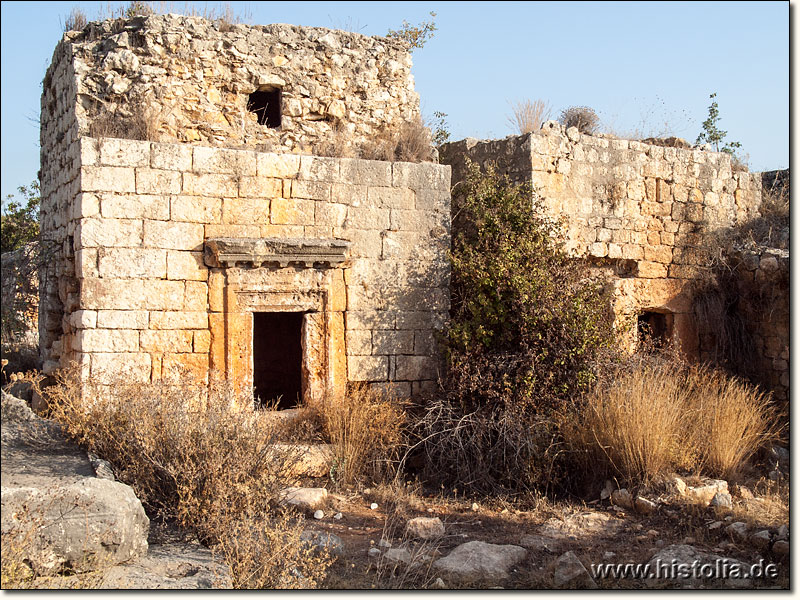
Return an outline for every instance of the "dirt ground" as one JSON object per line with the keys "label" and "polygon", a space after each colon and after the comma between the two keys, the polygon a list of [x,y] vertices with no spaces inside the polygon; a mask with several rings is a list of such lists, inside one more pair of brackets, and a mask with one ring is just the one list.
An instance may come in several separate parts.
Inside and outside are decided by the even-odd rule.
{"label": "dirt ground", "polygon": [[[734,497],[734,508],[729,511],[687,505],[679,501],[662,503],[654,513],[646,516],[612,506],[609,500],[585,502],[541,500],[526,511],[499,500],[484,502],[471,499],[428,494],[418,489],[380,487],[356,493],[331,493],[322,520],[310,519],[309,528],[334,533],[342,539],[344,551],[332,568],[324,587],[334,589],[427,589],[439,587],[456,588],[552,589],[554,564],[559,555],[571,550],[587,568],[593,563],[645,563],[659,550],[674,544],[689,544],[698,550],[751,564],[763,559],[778,564],[778,579],[755,580],[755,588],[789,589],[789,561],[768,551],[758,552],[750,542],[736,542],[724,530],[724,526],[709,530],[711,523],[743,521],[754,531],[788,525],[788,484],[762,480],[752,484],[758,500],[747,501]],[[435,582],[439,575],[431,564],[461,543],[475,540],[496,544],[527,545],[527,557],[510,571],[510,578],[501,581]],[[435,541],[415,542],[404,538],[406,520],[417,516],[439,517],[445,526],[445,535]],[[369,549],[380,545],[383,538],[395,547],[406,545],[413,556],[421,558],[419,567],[395,566],[384,558],[369,557]],[[631,579],[599,579],[595,580],[600,589],[649,589],[645,582]],[[538,536],[554,519],[565,524],[562,535],[532,543],[529,536]],[[374,511],[369,507],[373,502],[379,505]],[[704,587],[727,587],[710,583]]]}

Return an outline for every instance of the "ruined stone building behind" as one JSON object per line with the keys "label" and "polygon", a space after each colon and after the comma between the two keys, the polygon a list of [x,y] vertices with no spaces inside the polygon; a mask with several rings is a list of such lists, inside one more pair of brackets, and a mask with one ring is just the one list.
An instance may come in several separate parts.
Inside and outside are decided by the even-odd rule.
{"label": "ruined stone building behind", "polygon": [[266,397],[318,399],[360,380],[385,387],[400,396],[409,396],[431,386],[437,375],[434,331],[444,325],[448,308],[449,166],[314,156],[315,146],[339,131],[355,145],[419,116],[419,102],[410,73],[410,56],[401,42],[344,32],[284,25],[222,27],[200,18],[165,15],[89,24],[82,32],[68,32],[57,47],[44,82],[41,119],[42,232],[54,255],[41,277],[40,340],[45,373],[77,361],[84,376],[106,383],[119,379],[149,381],[185,369],[204,382],[217,373]]}
{"label": "ruined stone building behind", "polygon": [[[565,250],[590,262],[594,271],[607,280],[618,324],[631,326],[629,333],[654,337],[656,342],[674,341],[690,359],[717,362],[720,331],[704,322],[696,309],[696,300],[712,276],[711,266],[724,250],[724,240],[714,236],[742,226],[760,214],[762,174],[734,168],[730,154],[699,148],[664,146],[601,135],[583,135],[575,128],[566,129],[555,121],[547,121],[539,132],[497,140],[465,139],[441,147],[441,161],[452,166],[454,185],[466,177],[470,161],[484,169],[491,165],[514,182],[530,185],[545,214],[563,221]],[[787,398],[789,337],[788,251],[763,249],[739,252],[732,257],[740,283],[757,290],[761,300],[754,304],[742,301],[725,310],[736,310],[735,319],[744,320],[752,334],[753,351],[759,380],[779,398]]]}

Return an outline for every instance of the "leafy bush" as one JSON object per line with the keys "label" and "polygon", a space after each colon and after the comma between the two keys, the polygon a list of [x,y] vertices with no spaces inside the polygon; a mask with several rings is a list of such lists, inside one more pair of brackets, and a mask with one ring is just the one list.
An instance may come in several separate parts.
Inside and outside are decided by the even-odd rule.
{"label": "leafy bush", "polygon": [[741,142],[727,142],[721,146],[720,145],[727,136],[727,131],[724,131],[719,128],[719,122],[720,118],[718,104],[716,100],[716,93],[712,93],[709,97],[712,101],[708,111],[708,118],[703,122],[702,127],[703,131],[699,134],[696,140],[695,144],[707,143],[711,144],[715,152],[725,152],[734,155],[736,150],[741,148]]}
{"label": "leafy bush", "polygon": [[8,195],[0,215],[0,252],[7,252],[19,249],[29,243],[37,240],[39,233],[39,223],[38,218],[40,203],[40,197],[39,182],[35,180],[28,186],[19,186],[18,191],[21,196],[21,201],[17,201],[13,195]]}
{"label": "leafy bush", "polygon": [[600,120],[597,114],[592,108],[584,106],[573,106],[562,110],[559,120],[566,128],[573,127],[577,127],[580,132],[586,134],[591,134],[595,132],[599,126]]}
{"label": "leafy bush", "polygon": [[399,30],[389,30],[386,37],[403,41],[408,44],[409,50],[420,49],[424,46],[426,42],[432,38],[437,29],[435,22],[436,12],[430,12],[431,21],[423,21],[418,25],[412,26],[408,21],[404,20]]}
{"label": "leafy bush", "polygon": [[550,478],[559,479],[552,471],[558,437],[554,416],[569,398],[589,388],[595,380],[598,359],[614,345],[612,317],[601,289],[587,278],[586,264],[567,256],[558,240],[559,227],[542,216],[538,198],[526,187],[513,185],[490,170],[484,175],[473,165],[467,180],[454,189],[451,295],[451,324],[443,341],[448,361],[447,395],[430,403],[420,428],[432,474],[487,493],[502,488],[523,490],[547,484]]}

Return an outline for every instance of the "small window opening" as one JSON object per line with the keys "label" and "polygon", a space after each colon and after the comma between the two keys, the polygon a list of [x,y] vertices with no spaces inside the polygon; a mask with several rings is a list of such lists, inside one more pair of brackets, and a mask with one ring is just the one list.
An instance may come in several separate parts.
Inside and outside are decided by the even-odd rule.
{"label": "small window opening", "polygon": [[281,125],[281,89],[273,89],[271,90],[259,90],[249,95],[247,107],[248,111],[255,113],[259,124],[266,125],[270,128],[279,128]]}
{"label": "small window opening", "polygon": [[279,410],[297,407],[302,397],[302,347],[301,338],[303,313],[283,312],[273,313],[253,313],[253,369],[256,407],[274,406]]}
{"label": "small window opening", "polygon": [[663,348],[668,345],[672,334],[672,329],[673,315],[668,313],[650,312],[644,312],[638,316],[638,333],[639,341],[648,347],[655,349]]}

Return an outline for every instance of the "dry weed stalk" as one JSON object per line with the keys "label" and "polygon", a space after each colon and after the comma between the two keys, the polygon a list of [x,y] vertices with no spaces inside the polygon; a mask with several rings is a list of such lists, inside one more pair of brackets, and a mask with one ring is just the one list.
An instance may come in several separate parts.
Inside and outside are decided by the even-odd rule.
{"label": "dry weed stalk", "polygon": [[232,581],[234,589],[315,589],[322,583],[335,559],[329,552],[301,539],[303,529],[302,522],[285,513],[268,520],[262,513],[251,511],[231,520],[222,531],[215,552],[221,555],[230,567]]}
{"label": "dry weed stalk", "polygon": [[375,572],[373,587],[377,589],[389,589],[402,590],[431,588],[436,575],[433,565],[435,558],[438,554],[441,543],[440,539],[422,540],[410,539],[405,531],[398,535],[397,527],[405,527],[405,519],[399,520],[390,515],[385,520],[380,539],[389,541],[393,544],[393,548],[404,549],[409,552],[405,560],[388,560],[385,551],[374,565]]}
{"label": "dry weed stalk", "polygon": [[550,119],[551,112],[551,108],[549,104],[541,99],[533,100],[527,100],[511,103],[512,115],[507,118],[509,124],[521,134],[525,134],[539,131],[542,127],[543,123]]}
{"label": "dry weed stalk", "polygon": [[275,498],[296,457],[273,451],[273,443],[280,437],[276,422],[263,412],[254,410],[252,398],[247,394],[236,394],[227,383],[212,383],[206,392],[187,376],[179,376],[174,380],[149,383],[114,382],[112,386],[82,386],[76,368],[58,374],[58,384],[41,391],[51,408],[53,418],[62,424],[69,435],[89,450],[111,462],[119,478],[133,487],[140,499],[150,507],[177,519],[178,523],[195,531],[202,537],[214,537],[207,524],[221,515],[239,512],[256,503],[264,506]]}
{"label": "dry weed stalk", "polygon": [[350,484],[368,477],[378,482],[390,475],[397,460],[399,448],[403,441],[404,411],[398,403],[383,396],[380,392],[365,385],[354,385],[345,395],[326,401],[321,408],[325,434],[333,446],[335,459],[331,475],[336,483]]}

